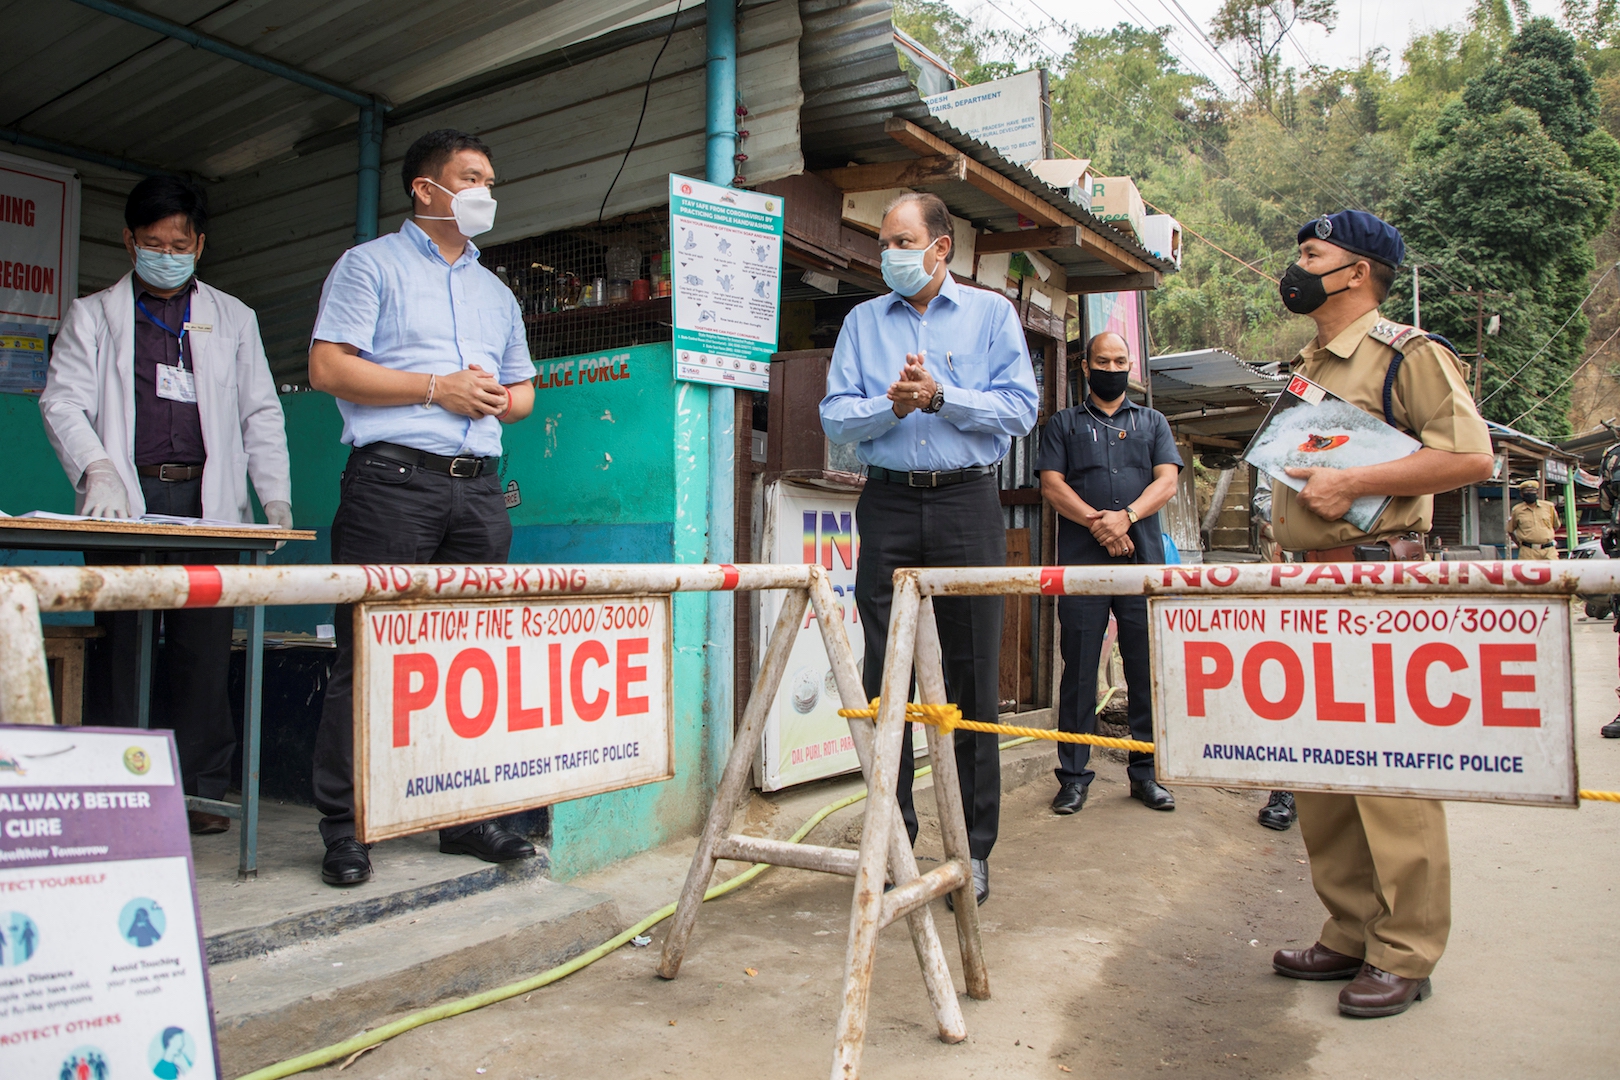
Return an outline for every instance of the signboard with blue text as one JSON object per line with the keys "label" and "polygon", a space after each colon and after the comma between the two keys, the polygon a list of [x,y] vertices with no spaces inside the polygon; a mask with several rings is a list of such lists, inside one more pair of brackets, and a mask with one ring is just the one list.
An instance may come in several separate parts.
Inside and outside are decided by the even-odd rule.
{"label": "signboard with blue text", "polygon": [[198,915],[188,826],[172,732],[157,730],[0,726],[0,1062],[4,1076],[101,1080],[126,1077],[219,1078],[201,923]]}
{"label": "signboard with blue text", "polygon": [[676,379],[758,391],[768,391],[770,358],[778,349],[784,211],[781,196],[744,190],[670,174],[671,256],[675,374]]}

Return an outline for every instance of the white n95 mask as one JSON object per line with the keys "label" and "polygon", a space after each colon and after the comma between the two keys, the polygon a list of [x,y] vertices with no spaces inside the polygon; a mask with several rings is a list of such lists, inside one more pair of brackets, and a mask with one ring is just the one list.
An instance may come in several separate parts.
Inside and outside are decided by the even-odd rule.
{"label": "white n95 mask", "polygon": [[452,196],[452,215],[448,217],[416,215],[420,220],[455,220],[460,234],[469,239],[489,231],[493,226],[497,203],[488,187],[480,185],[453,192],[427,177],[422,178]]}

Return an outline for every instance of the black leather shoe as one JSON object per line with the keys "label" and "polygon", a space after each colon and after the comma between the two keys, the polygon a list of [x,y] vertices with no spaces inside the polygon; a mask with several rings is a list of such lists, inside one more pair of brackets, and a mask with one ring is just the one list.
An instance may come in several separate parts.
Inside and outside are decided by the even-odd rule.
{"label": "black leather shoe", "polygon": [[439,849],[441,853],[472,855],[486,862],[496,863],[532,857],[537,854],[535,847],[521,836],[489,822],[484,822],[466,832],[451,838],[441,833]]}
{"label": "black leather shoe", "polygon": [[1150,809],[1172,812],[1175,808],[1174,796],[1153,779],[1146,780],[1132,780],[1130,790],[1130,796],[1139,800]]}
{"label": "black leather shoe", "polygon": [[1297,813],[1294,798],[1291,792],[1283,791],[1272,791],[1268,803],[1258,813],[1258,823],[1265,827],[1277,831],[1285,831],[1290,828],[1297,818]]}
{"label": "black leather shoe", "polygon": [[[989,895],[988,872],[987,860],[981,859],[970,859],[971,876],[975,892],[976,904],[981,905],[986,901]],[[954,911],[954,893],[948,893],[945,898],[948,909]]]}
{"label": "black leather shoe", "polygon": [[321,877],[326,884],[341,887],[353,886],[369,881],[373,874],[367,846],[352,837],[344,837],[328,845],[322,864]]}
{"label": "black leather shoe", "polygon": [[1076,813],[1082,809],[1087,799],[1088,789],[1086,785],[1077,782],[1061,783],[1059,791],[1052,801],[1051,808],[1055,815],[1065,816]]}
{"label": "black leather shoe", "polygon": [[1603,738],[1620,738],[1620,716],[1617,716],[1615,719],[1601,727],[1600,733]]}

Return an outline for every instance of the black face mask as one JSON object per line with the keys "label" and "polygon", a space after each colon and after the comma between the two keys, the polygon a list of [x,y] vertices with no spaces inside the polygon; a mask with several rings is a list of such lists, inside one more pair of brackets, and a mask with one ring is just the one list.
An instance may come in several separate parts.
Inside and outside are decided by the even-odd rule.
{"label": "black face mask", "polygon": [[1090,389],[1100,401],[1107,402],[1113,401],[1124,395],[1128,389],[1129,371],[1110,371],[1091,368],[1088,373],[1087,382]]}
{"label": "black face mask", "polygon": [[1525,494],[1520,497],[1526,505],[1534,506],[1538,503],[1538,495]]}
{"label": "black face mask", "polygon": [[1325,290],[1322,279],[1327,275],[1352,266],[1354,262],[1346,264],[1322,274],[1311,274],[1296,262],[1288,267],[1279,282],[1279,293],[1284,306],[1295,314],[1307,315],[1321,307],[1329,297],[1348,290],[1348,286],[1330,293]]}

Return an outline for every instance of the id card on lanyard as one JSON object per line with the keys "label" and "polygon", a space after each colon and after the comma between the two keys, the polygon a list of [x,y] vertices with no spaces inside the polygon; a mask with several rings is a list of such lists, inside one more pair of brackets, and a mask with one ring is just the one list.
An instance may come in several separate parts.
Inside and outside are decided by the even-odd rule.
{"label": "id card on lanyard", "polygon": [[197,399],[194,371],[186,369],[183,346],[183,341],[190,328],[191,302],[188,298],[182,326],[179,330],[174,329],[155,316],[146,306],[143,300],[137,300],[137,305],[150,322],[176,338],[177,360],[175,365],[156,364],[156,391],[159,398],[180,403],[195,404]]}

